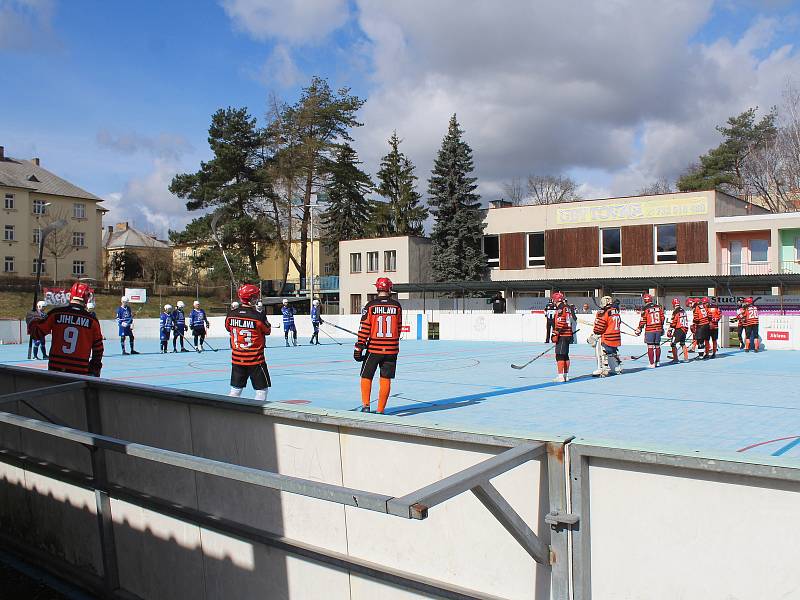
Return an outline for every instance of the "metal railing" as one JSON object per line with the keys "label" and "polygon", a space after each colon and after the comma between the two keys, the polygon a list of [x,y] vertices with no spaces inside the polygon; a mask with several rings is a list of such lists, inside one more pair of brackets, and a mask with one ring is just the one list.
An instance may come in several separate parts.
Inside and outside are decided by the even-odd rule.
{"label": "metal railing", "polygon": [[[95,491],[103,559],[104,591],[113,595],[119,587],[110,499],[117,498],[206,527],[210,527],[253,541],[273,546],[327,565],[345,569],[412,590],[445,598],[493,598],[443,582],[404,572],[262,531],[109,482],[105,464],[105,452],[111,452],[257,486],[408,519],[425,520],[430,510],[465,492],[471,492],[532,558],[539,564],[552,569],[553,598],[560,600],[568,597],[567,545],[566,535],[552,534],[550,544],[543,542],[490,482],[494,477],[546,454],[551,510],[545,518],[553,532],[563,533],[564,524],[572,525],[575,521],[566,511],[566,483],[563,468],[564,443],[523,441],[482,462],[400,497],[299,478],[151,446],[100,434],[100,414],[99,391],[110,389],[117,393],[129,392],[145,387],[76,376],[39,374],[54,382],[48,386],[0,396],[0,407],[20,401],[45,420],[36,419],[0,410],[0,423],[79,444],[90,450],[92,461],[91,476],[76,473],[8,448],[0,448],[0,459],[58,480]],[[62,397],[83,391],[88,431],[67,426],[31,403],[37,399],[56,396]],[[163,393],[171,400],[189,401],[193,393],[171,391]],[[207,405],[214,395],[198,393],[197,400]],[[392,431],[404,428],[386,424],[374,428]],[[0,366],[0,372],[22,372],[26,370]],[[150,396],[163,395],[149,387]]]}
{"label": "metal railing", "polygon": [[780,270],[781,274],[800,274],[800,258],[799,260],[782,261]]}
{"label": "metal railing", "polygon": [[731,263],[718,263],[717,268],[717,274],[733,276],[742,275],[768,275],[774,272],[772,265],[769,261],[764,262],[753,262]]}

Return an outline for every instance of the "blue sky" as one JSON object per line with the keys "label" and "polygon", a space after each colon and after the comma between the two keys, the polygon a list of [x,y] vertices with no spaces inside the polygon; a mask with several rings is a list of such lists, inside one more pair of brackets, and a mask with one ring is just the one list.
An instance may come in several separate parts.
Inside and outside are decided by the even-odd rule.
{"label": "blue sky", "polygon": [[587,196],[626,195],[660,177],[673,178],[687,163],[717,141],[714,125],[749,106],[777,104],[788,77],[799,79],[800,4],[794,1],[677,0],[670,3],[631,0],[614,3],[586,1],[578,11],[571,3],[511,1],[501,4],[474,0],[389,3],[378,0],[258,0],[105,2],[42,0],[0,0],[0,88],[5,89],[0,111],[0,144],[14,157],[40,156],[44,166],[107,200],[110,221],[126,219],[161,234],[191,218],[165,188],[174,173],[194,169],[208,156],[206,132],[211,114],[220,106],[246,106],[261,120],[271,93],[291,102],[312,75],[326,76],[334,86],[349,86],[368,101],[360,116],[365,125],[353,134],[367,171],[374,172],[388,136],[396,127],[418,169],[422,189],[449,115],[456,111],[474,150],[481,190],[487,199],[502,194],[502,182],[531,173],[561,172],[575,176]]}

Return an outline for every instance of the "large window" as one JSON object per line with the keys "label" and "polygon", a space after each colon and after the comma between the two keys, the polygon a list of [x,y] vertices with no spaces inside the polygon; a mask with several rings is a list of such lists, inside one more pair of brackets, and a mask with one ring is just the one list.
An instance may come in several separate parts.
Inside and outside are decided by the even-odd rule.
{"label": "large window", "polygon": [[32,231],[32,242],[37,245],[40,243],[41,235],[41,228],[33,228]]}
{"label": "large window", "polygon": [[768,262],[768,258],[769,244],[768,240],[762,239],[754,239],[750,241],[750,263],[764,263]]}
{"label": "large window", "polygon": [[15,227],[12,225],[5,225],[4,230],[4,241],[15,241]]}
{"label": "large window", "polygon": [[362,258],[360,253],[350,253],[350,273],[360,273],[362,270]]}
{"label": "large window", "polygon": [[656,252],[655,261],[658,263],[673,263],[677,262],[676,224],[668,224],[666,225],[657,225],[655,228],[655,244]]}
{"label": "large window", "polygon": [[373,273],[379,271],[379,253],[376,251],[372,252],[367,252],[367,272]]}
{"label": "large window", "polygon": [[483,250],[487,257],[487,265],[491,268],[498,268],[500,263],[499,240],[499,236],[495,235],[488,235],[483,237]]}
{"label": "large window", "polygon": [[86,205],[83,203],[73,203],[73,218],[78,219],[86,219]]}
{"label": "large window", "polygon": [[72,232],[72,247],[85,247],[85,232]]}
{"label": "large window", "polygon": [[608,265],[621,264],[622,260],[621,247],[621,232],[620,228],[601,229],[601,265]]}
{"label": "large window", "polygon": [[[33,260],[32,267],[32,274],[36,275],[37,271],[37,267],[38,259],[34,258]],[[42,259],[41,264],[41,274],[45,274],[46,272],[46,259]]]}
{"label": "large window", "polygon": [[356,314],[360,313],[362,308],[361,305],[361,294],[350,294],[350,314]]}
{"label": "large window", "polygon": [[541,267],[545,266],[545,236],[544,232],[538,232],[536,233],[529,233],[527,236],[527,267]]}
{"label": "large window", "polygon": [[85,261],[80,261],[76,260],[72,262],[72,275],[77,276],[85,275]]}
{"label": "large window", "polygon": [[15,198],[14,194],[6,193],[4,199],[4,208],[7,210],[13,210],[15,207]]}
{"label": "large window", "polygon": [[47,203],[43,200],[33,200],[32,206],[33,214],[42,215],[46,214],[46,205]]}
{"label": "large window", "polygon": [[4,261],[4,272],[11,273],[15,272],[14,256],[5,256]]}
{"label": "large window", "polygon": [[397,267],[397,255],[396,250],[391,250],[389,251],[384,251],[384,271],[388,272],[392,272],[396,271]]}

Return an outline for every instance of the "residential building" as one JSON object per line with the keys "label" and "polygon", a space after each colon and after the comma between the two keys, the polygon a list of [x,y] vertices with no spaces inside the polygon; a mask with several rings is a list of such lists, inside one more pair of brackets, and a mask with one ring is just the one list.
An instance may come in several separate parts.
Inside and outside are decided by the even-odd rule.
{"label": "residential building", "polygon": [[131,280],[146,280],[158,283],[170,283],[172,279],[173,259],[173,251],[168,242],[159,239],[153,234],[143,232],[133,227],[127,221],[106,228],[103,234],[102,243],[104,251],[104,268],[107,278],[114,281]]}
{"label": "residential building", "polygon": [[[338,267],[334,257],[319,239],[307,242],[307,277],[311,276],[313,269],[315,295],[323,294],[328,295],[338,293]],[[260,278],[265,281],[279,282],[283,279],[286,262],[286,252],[276,244],[266,249],[265,257],[259,264],[258,270]],[[301,281],[299,271],[293,261],[290,260],[287,282],[297,292],[307,293],[308,286],[306,281]],[[298,261],[301,253],[301,244],[299,240],[291,241],[291,253]]]}
{"label": "residential building", "polygon": [[[375,283],[378,277],[389,277],[394,283],[425,282],[431,281],[432,273],[430,265],[431,251],[431,242],[429,238],[410,236],[376,238],[340,241],[339,246],[339,273],[340,313],[345,314],[358,314],[366,302],[376,297]],[[415,293],[404,292],[397,295],[400,300],[419,297]]]}
{"label": "residential building", "polygon": [[212,244],[205,243],[201,244],[193,243],[183,243],[181,244],[173,244],[170,246],[172,253],[173,277],[173,283],[189,283],[193,284],[198,283],[204,283],[208,278],[213,268],[198,268],[192,263],[192,258],[208,250]]}
{"label": "residential building", "polygon": [[43,281],[74,278],[98,278],[102,276],[102,261],[100,235],[103,214],[107,212],[100,204],[102,199],[45,169],[38,158],[28,160],[6,156],[4,148],[0,145],[0,196],[2,200],[2,277],[28,276],[35,275],[36,271],[41,230],[50,224],[63,219],[67,224],[46,237],[42,263]]}

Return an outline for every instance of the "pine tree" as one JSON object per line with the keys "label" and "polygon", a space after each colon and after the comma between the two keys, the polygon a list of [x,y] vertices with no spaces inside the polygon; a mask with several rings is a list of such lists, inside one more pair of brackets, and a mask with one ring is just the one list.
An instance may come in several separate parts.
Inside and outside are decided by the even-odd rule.
{"label": "pine tree", "polygon": [[431,263],[435,281],[466,281],[482,279],[486,271],[486,257],[482,249],[482,232],[485,227],[480,210],[480,197],[476,192],[476,178],[470,176],[474,168],[471,148],[462,139],[462,131],[454,114],[450,120],[448,132],[444,138],[429,181],[429,201],[436,219],[432,234],[433,243]]}
{"label": "pine tree", "polygon": [[370,177],[360,169],[357,153],[352,147],[345,143],[340,147],[330,168],[331,181],[327,188],[329,204],[327,209],[321,214],[325,244],[334,255],[338,257],[338,241],[365,237],[371,212],[369,203],[365,196],[373,187]]}
{"label": "pine tree", "polygon": [[[394,131],[389,140],[390,152],[382,158],[380,169],[377,174],[378,182],[377,192],[388,200],[389,221],[388,225],[389,235],[422,235],[424,231],[424,222],[428,215],[428,211],[420,202],[421,196],[416,190],[417,177],[414,173],[415,167],[404,153],[399,150],[400,140]],[[377,207],[376,219],[383,217],[384,207]]]}

